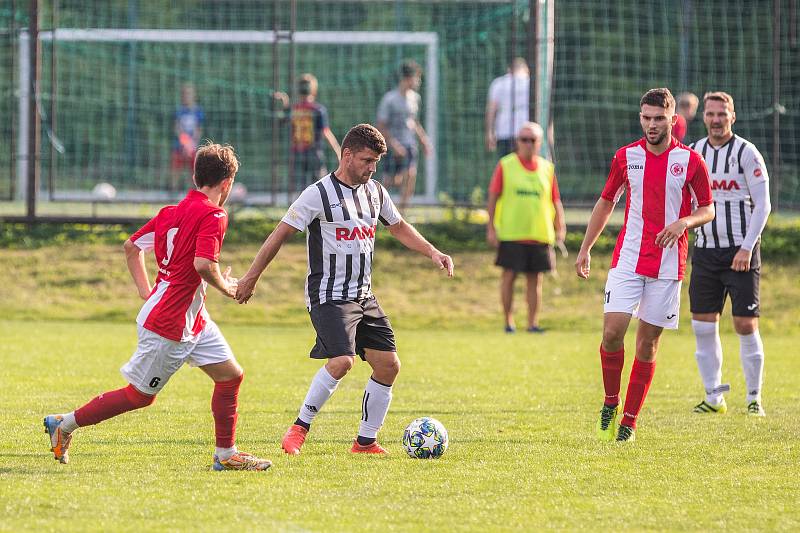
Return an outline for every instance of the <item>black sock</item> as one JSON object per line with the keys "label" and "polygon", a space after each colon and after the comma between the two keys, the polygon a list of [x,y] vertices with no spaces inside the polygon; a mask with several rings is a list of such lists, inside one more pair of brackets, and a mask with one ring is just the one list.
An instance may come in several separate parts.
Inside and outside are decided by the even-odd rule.
{"label": "black sock", "polygon": [[306,422],[301,420],[302,419],[297,418],[294,424],[302,427],[306,429],[307,431],[310,430],[310,424]]}
{"label": "black sock", "polygon": [[376,438],[372,438],[364,437],[359,435],[357,438],[357,443],[362,446],[367,446],[372,444],[376,442]]}

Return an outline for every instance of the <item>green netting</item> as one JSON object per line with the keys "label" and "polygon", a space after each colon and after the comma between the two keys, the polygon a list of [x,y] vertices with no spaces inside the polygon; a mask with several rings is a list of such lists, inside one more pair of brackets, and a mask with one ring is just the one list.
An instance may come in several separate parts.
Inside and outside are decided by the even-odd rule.
{"label": "green netting", "polygon": [[[800,55],[797,39],[798,21],[789,1],[779,2],[782,12],[780,28],[773,28],[773,1],[728,0],[665,2],[558,0],[557,5],[555,84],[552,104],[555,121],[556,154],[561,188],[569,197],[590,199],[601,188],[614,150],[641,135],[637,118],[639,98],[646,88],[668,86],[676,94],[689,90],[701,97],[708,90],[724,90],[735,98],[737,117],[734,132],[754,142],[765,157],[773,178],[773,205],[800,207]],[[773,34],[779,31],[781,88],[777,100],[780,104],[780,125],[774,130],[775,96],[773,89]],[[700,114],[689,126],[687,142],[706,135]],[[776,142],[780,149],[779,167],[774,157]]]}
{"label": "green netting", "polygon": [[[333,130],[340,139],[351,124],[374,120],[378,100],[394,84],[396,67],[403,58],[414,58],[425,67],[426,48],[421,45],[294,44],[278,44],[279,77],[275,80],[272,44],[59,42],[43,41],[41,100],[44,111],[55,107],[55,133],[66,148],[52,160],[47,138],[43,135],[42,180],[48,192],[90,189],[97,181],[109,181],[121,190],[161,191],[168,185],[173,118],[182,82],[193,82],[206,115],[205,136],[235,145],[242,158],[241,180],[254,192],[286,187],[288,158],[286,126],[273,138],[273,90],[290,91],[289,58],[294,57],[294,73],[313,72],[320,81],[319,101],[328,106]],[[640,136],[637,116],[639,96],[649,87],[661,86],[702,95],[706,90],[724,90],[735,96],[738,121],[734,131],[754,142],[764,154],[774,179],[774,202],[782,207],[800,207],[800,55],[797,42],[798,22],[794,0],[627,1],[547,0],[556,10],[554,35],[555,53],[550,104],[555,136],[554,153],[562,194],[567,205],[593,201],[601,187],[614,149]],[[509,58],[527,52],[529,1],[335,1],[297,0],[297,31],[433,32],[438,36],[437,191],[462,202],[477,198],[473,191],[485,189],[498,155],[484,150],[483,127],[486,92],[492,79],[504,73]],[[290,27],[290,1],[217,0],[40,0],[42,27],[119,29],[218,30],[259,30]],[[0,113],[14,118],[1,124],[4,146],[0,153],[0,196],[8,196],[13,178],[10,142],[17,106],[13,76],[0,76]],[[17,35],[0,39],[0,67],[5,73],[15,69]],[[25,26],[28,2],[18,2],[15,16],[5,3],[0,11],[3,27]],[[688,140],[704,135],[700,117],[690,125]],[[417,193],[424,191],[425,161],[422,157]],[[431,100],[423,82],[423,118]],[[51,58],[55,51],[55,86],[51,86]],[[775,28],[772,14],[777,4],[782,13]],[[779,94],[773,94],[774,75],[781,77]],[[780,54],[779,69],[772,68],[776,52]],[[773,33],[779,34],[777,50],[773,46]],[[328,165],[334,165],[334,155],[328,150]]]}

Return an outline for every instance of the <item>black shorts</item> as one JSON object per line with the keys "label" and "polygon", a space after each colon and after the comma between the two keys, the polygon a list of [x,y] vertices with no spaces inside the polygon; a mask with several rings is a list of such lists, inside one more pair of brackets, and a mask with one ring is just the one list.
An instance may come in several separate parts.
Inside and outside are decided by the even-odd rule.
{"label": "black shorts", "polygon": [[416,144],[408,144],[402,143],[406,151],[405,156],[400,157],[390,148],[384,159],[383,165],[383,172],[385,176],[392,177],[406,171],[412,167],[416,167],[418,156],[418,149]]}
{"label": "black shorts", "polygon": [[316,359],[324,359],[338,356],[358,354],[364,360],[364,348],[392,352],[396,351],[394,334],[389,320],[375,298],[372,297],[358,301],[333,301],[310,307],[310,317],[317,334],[316,343],[310,351],[310,357]]}
{"label": "black shorts", "polygon": [[692,254],[692,268],[689,287],[690,309],[692,313],[722,313],[726,297],[730,294],[733,316],[756,317],[760,316],[759,304],[760,250],[757,244],[753,251],[750,270],[746,272],[738,272],[731,269],[731,264],[739,247],[725,248],[694,248]]}
{"label": "black shorts", "polygon": [[291,173],[292,186],[294,191],[303,191],[307,186],[321,178],[327,173],[322,153],[315,150],[309,150],[304,152],[296,152],[292,154],[293,158]]}
{"label": "black shorts", "polygon": [[515,151],[516,147],[516,141],[513,137],[508,139],[497,139],[497,152],[499,156],[504,156],[510,153]]}
{"label": "black shorts", "polygon": [[499,266],[505,269],[520,273],[527,273],[546,272],[552,270],[552,249],[549,245],[543,244],[522,243],[509,241],[500,241],[495,265]]}

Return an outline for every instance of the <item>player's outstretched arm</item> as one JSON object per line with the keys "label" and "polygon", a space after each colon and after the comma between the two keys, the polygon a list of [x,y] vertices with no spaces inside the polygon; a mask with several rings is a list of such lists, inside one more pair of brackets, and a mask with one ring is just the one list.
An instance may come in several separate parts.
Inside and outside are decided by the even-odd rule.
{"label": "player's outstretched arm", "polygon": [[147,300],[152,290],[146,268],[144,257],[144,251],[141,249],[129,239],[124,242],[124,247],[126,258],[127,267],[137,288],[138,294],[142,299]]}
{"label": "player's outstretched arm", "polygon": [[453,277],[454,273],[454,265],[451,257],[441,252],[423,237],[412,225],[401,219],[398,223],[388,226],[389,232],[405,246],[410,249],[429,257],[440,270],[447,270],[448,277]]}
{"label": "player's outstretched arm", "polygon": [[670,248],[675,245],[684,232],[707,223],[714,219],[715,213],[714,204],[699,207],[689,215],[679,219],[666,227],[659,232],[656,237],[655,244],[660,247],[665,248]]}
{"label": "player's outstretched arm", "polygon": [[202,257],[194,257],[194,267],[198,274],[210,285],[220,291],[223,295],[233,298],[236,293],[238,280],[230,276],[231,268],[228,266],[224,272],[220,271],[218,263],[209,259]]}
{"label": "player's outstretched arm", "polygon": [[235,298],[240,304],[245,304],[253,295],[260,276],[277,254],[281,247],[294,234],[299,230],[284,222],[280,222],[265,241],[257,254],[247,272],[242,278],[238,280],[238,290],[236,291]]}
{"label": "player's outstretched arm", "polygon": [[576,260],[575,267],[578,276],[584,279],[588,279],[590,272],[590,250],[596,242],[606,225],[613,211],[615,203],[601,197],[598,200],[592,212],[581,247]]}

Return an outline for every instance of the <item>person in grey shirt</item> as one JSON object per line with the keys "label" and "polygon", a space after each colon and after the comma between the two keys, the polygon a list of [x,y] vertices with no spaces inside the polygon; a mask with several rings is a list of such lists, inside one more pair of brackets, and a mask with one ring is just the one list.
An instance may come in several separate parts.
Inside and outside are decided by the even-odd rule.
{"label": "person in grey shirt", "polygon": [[420,86],[422,71],[421,67],[413,60],[406,60],[400,65],[398,86],[383,96],[377,110],[377,126],[387,141],[388,153],[384,168],[385,184],[400,188],[401,197],[399,205],[400,210],[404,211],[415,189],[418,156],[417,137],[427,157],[432,151],[432,147],[425,131],[417,118],[421,102],[421,98],[417,90]]}

